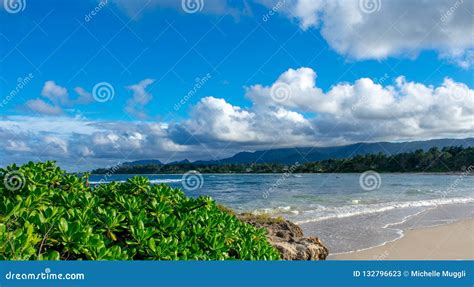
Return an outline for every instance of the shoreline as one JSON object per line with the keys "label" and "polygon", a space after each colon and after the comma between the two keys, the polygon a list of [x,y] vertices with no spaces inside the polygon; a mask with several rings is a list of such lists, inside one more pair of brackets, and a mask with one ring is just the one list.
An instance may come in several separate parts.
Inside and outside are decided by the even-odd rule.
{"label": "shoreline", "polygon": [[400,238],[389,241],[381,245],[360,250],[343,253],[330,254],[326,260],[474,260],[474,219],[467,219],[439,225],[414,229],[410,229],[404,230]]}
{"label": "shoreline", "polygon": [[[398,174],[431,175],[463,175],[464,171],[443,171],[435,172],[437,171],[425,172],[416,172],[418,171],[404,172],[398,171],[396,172],[380,171],[379,174]],[[213,172],[201,172],[201,174],[210,175],[275,175],[284,174],[288,172],[269,172],[265,173],[233,172],[223,172],[219,173]],[[352,172],[294,172],[290,174],[297,174],[301,175],[308,174],[355,174],[359,175],[363,172],[359,172],[354,171]],[[113,173],[113,175],[146,175],[150,176],[157,175],[183,175],[184,173]],[[91,173],[90,176],[107,176],[107,173]],[[468,174],[464,176],[474,176],[474,174]],[[84,173],[89,171],[81,172],[71,172],[74,173]]]}

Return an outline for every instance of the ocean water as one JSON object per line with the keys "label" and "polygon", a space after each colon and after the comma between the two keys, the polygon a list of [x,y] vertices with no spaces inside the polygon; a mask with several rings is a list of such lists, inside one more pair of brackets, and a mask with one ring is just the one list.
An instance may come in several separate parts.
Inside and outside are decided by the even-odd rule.
{"label": "ocean water", "polygon": [[[282,216],[299,224],[307,235],[319,236],[329,248],[331,254],[354,251],[376,246],[403,236],[403,230],[436,225],[474,217],[474,177],[461,174],[404,174],[398,173],[371,175],[361,178],[361,174],[205,174],[201,176],[192,175],[184,177],[178,174],[164,175],[146,175],[152,184],[166,183],[174,187],[182,188],[188,196],[207,195],[239,212],[267,213],[276,216]],[[134,175],[122,175],[102,176],[94,175],[89,179],[92,184],[106,181],[123,181]]]}

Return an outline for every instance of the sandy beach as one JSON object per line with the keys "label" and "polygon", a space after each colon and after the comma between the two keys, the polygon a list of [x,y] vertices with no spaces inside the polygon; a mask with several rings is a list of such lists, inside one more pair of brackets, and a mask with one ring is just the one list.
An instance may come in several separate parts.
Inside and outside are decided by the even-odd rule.
{"label": "sandy beach", "polygon": [[328,257],[328,260],[458,260],[474,260],[474,220],[465,220],[449,224],[427,228],[410,230],[406,230],[403,237],[399,239],[385,244],[385,245],[356,252],[333,255]]}

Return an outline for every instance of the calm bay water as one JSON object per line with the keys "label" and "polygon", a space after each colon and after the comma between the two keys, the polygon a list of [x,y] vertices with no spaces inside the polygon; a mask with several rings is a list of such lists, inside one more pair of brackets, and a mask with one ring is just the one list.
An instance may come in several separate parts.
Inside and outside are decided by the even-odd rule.
{"label": "calm bay water", "polygon": [[[461,219],[474,218],[474,177],[452,174],[380,174],[380,178],[373,178],[376,182],[371,187],[378,187],[373,190],[364,189],[359,181],[360,174],[205,174],[201,176],[187,177],[188,181],[183,181],[183,175],[146,175],[152,183],[166,183],[174,187],[182,188],[188,196],[207,195],[239,212],[268,213],[275,216],[279,215],[298,223],[304,230],[306,235],[314,235],[320,237],[329,247],[331,253],[347,252],[372,247],[402,236],[402,229],[436,225]],[[134,175],[113,175],[108,177],[93,175],[90,179],[91,184],[101,181],[122,181]]]}

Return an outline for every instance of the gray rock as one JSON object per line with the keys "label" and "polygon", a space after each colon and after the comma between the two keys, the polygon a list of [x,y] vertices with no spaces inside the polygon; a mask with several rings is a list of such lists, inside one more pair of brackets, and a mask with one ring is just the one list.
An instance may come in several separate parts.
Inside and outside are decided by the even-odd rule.
{"label": "gray rock", "polygon": [[325,260],[328,255],[328,250],[317,237],[304,237],[302,229],[297,225],[289,221],[282,218],[273,218],[262,216],[258,216],[247,214],[237,215],[241,220],[250,224],[258,228],[265,228],[267,231],[267,239],[281,254],[283,260]]}

